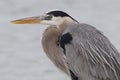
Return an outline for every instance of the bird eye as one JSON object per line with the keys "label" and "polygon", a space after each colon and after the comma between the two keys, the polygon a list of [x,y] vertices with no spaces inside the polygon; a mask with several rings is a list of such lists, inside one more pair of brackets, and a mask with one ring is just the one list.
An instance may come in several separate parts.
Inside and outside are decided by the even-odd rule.
{"label": "bird eye", "polygon": [[45,17],[45,20],[51,20],[52,19],[52,15],[49,15]]}

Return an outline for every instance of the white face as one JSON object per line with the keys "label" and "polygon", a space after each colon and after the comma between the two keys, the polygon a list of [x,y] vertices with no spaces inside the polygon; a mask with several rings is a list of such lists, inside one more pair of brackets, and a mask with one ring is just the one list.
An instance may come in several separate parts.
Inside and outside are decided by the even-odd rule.
{"label": "white face", "polygon": [[60,17],[56,17],[49,15],[45,15],[41,22],[40,21],[41,24],[50,25],[59,25],[63,23],[64,19],[65,18]]}

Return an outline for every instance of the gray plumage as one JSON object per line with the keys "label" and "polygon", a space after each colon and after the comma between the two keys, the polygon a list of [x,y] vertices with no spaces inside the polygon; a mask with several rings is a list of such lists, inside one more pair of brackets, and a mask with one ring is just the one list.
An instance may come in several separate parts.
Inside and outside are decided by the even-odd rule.
{"label": "gray plumage", "polygon": [[26,18],[12,21],[12,23],[20,24],[24,24],[29,23],[29,24],[38,23],[50,25],[50,27],[49,27],[44,31],[42,41],[43,48],[46,54],[53,63],[61,70],[70,76],[72,80],[120,80],[120,54],[107,38],[98,30],[92,26],[87,24],[84,24],[80,23],[66,13],[62,11],[50,11],[50,12],[43,14],[45,15],[34,17]]}
{"label": "gray plumage", "polygon": [[65,62],[65,58],[63,52],[62,52],[60,47],[58,46],[59,36],[60,38],[60,33],[57,27],[53,26],[55,27],[51,26],[49,27],[44,31],[42,41],[42,45],[44,50],[46,54],[53,63],[61,70],[67,74],[68,74],[67,66],[66,66]]}
{"label": "gray plumage", "polygon": [[68,33],[70,33],[72,35],[73,39],[70,44],[65,45],[66,55],[66,59],[68,66],[68,67],[79,79],[80,80],[120,80],[120,55],[118,51],[116,49],[106,37],[99,31],[95,28],[89,25],[85,24],[75,24],[77,23],[73,24],[67,28],[66,29],[63,34]]}

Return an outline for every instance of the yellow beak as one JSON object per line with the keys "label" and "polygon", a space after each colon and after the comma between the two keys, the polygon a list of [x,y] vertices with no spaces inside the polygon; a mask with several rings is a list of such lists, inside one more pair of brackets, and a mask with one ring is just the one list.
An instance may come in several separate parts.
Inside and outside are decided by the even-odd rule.
{"label": "yellow beak", "polygon": [[38,17],[32,17],[20,19],[12,21],[11,22],[15,24],[37,24],[41,22],[42,20],[41,21],[40,16],[36,16]]}

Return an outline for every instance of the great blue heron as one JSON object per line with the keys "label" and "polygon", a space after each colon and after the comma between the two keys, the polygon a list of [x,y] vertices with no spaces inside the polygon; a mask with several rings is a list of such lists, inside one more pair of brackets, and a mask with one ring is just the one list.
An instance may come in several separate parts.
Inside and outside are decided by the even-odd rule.
{"label": "great blue heron", "polygon": [[51,11],[42,15],[42,16],[33,17],[21,19],[13,21],[11,22],[18,24],[26,24],[37,23],[50,25],[51,26],[47,28],[43,34],[42,42],[43,48],[47,55],[54,64],[63,71],[67,74],[70,75],[72,80],[120,80],[120,54],[107,38],[98,30],[94,27],[90,25],[82,23],[80,23],[74,19],[66,13],[62,11],[57,10],[55,11]]}

